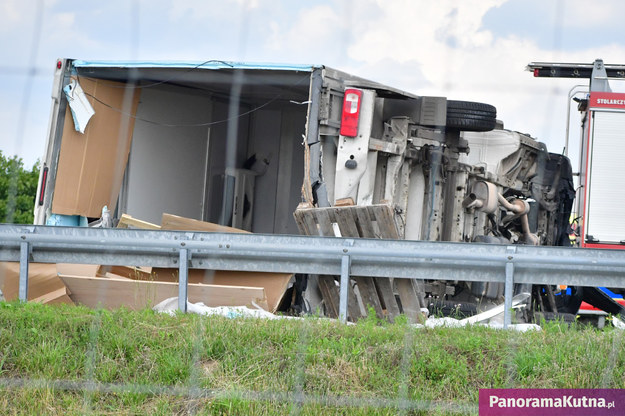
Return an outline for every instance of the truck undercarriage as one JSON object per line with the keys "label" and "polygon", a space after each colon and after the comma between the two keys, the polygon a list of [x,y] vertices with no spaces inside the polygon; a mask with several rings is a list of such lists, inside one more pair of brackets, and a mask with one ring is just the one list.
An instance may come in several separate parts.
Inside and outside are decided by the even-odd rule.
{"label": "truck undercarriage", "polygon": [[[546,146],[528,135],[504,129],[493,106],[480,103],[447,100],[440,97],[419,97],[411,116],[396,116],[384,120],[380,137],[375,137],[375,118],[384,113],[385,102],[372,91],[363,90],[358,132],[349,137],[338,132],[322,136],[320,157],[311,160],[308,151],[306,164],[319,164],[320,179],[309,188],[311,197],[294,213],[301,233],[311,235],[484,243],[571,246],[571,227],[569,223],[575,195],[571,163],[567,157],[547,151]],[[354,278],[351,289],[355,305],[348,313],[354,321],[373,307],[378,317],[392,318],[402,312],[414,318],[426,308],[432,314],[467,316],[503,302],[504,284],[496,282],[465,282],[460,279],[454,281]],[[601,291],[594,288],[517,285],[515,292],[530,294],[531,302],[517,311],[517,319],[528,322],[557,319],[573,320],[582,300],[610,313],[622,313],[624,309]],[[327,314],[335,315],[336,279],[321,277],[319,283]]]}

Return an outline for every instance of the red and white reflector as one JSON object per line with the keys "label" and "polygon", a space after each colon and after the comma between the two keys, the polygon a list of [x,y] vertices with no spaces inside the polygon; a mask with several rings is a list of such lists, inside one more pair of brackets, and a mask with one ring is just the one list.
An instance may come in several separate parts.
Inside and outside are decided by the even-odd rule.
{"label": "red and white reflector", "polygon": [[353,137],[357,136],[358,132],[358,126],[362,97],[362,90],[356,89],[346,89],[344,96],[342,115],[340,133],[342,136]]}
{"label": "red and white reflector", "polygon": [[44,204],[45,188],[46,190],[48,171],[49,169],[46,165],[43,169],[42,180],[40,188],[40,193],[38,203],[40,207]]}

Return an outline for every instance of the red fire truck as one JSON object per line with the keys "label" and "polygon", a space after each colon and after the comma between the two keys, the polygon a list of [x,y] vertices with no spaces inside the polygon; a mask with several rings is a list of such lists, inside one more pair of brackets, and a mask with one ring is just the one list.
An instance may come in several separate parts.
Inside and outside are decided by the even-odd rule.
{"label": "red fire truck", "polygon": [[[575,233],[575,245],[580,247],[625,250],[625,220],[625,200],[625,176],[618,174],[622,166],[625,153],[625,93],[613,92],[609,80],[625,79],[625,65],[616,65],[604,64],[600,58],[590,64],[560,63],[529,63],[528,70],[533,71],[535,77],[576,78],[590,80],[588,89],[581,92],[583,96],[579,98],[571,98],[577,102],[581,117],[581,135],[579,153],[579,184],[577,188],[573,222]],[[624,304],[622,297],[623,289],[606,288],[593,294],[602,309],[609,312],[616,312],[617,306],[609,301],[613,298],[617,303]],[[582,301],[579,314],[589,314],[604,313]],[[592,289],[584,288],[581,292],[587,292]],[[587,295],[576,297],[586,300]],[[568,136],[565,152],[568,152]]]}

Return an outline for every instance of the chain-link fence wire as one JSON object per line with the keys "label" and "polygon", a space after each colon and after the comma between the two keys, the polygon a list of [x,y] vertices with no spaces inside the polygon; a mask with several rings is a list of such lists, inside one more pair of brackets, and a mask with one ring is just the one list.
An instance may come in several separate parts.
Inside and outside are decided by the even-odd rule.
{"label": "chain-link fence wire", "polygon": [[[198,324],[193,341],[192,355],[189,361],[189,377],[185,385],[154,385],[127,383],[105,383],[98,381],[95,375],[96,362],[98,358],[98,341],[102,325],[101,314],[95,313],[89,334],[89,347],[85,357],[85,380],[52,380],[26,377],[20,378],[0,377],[0,387],[10,389],[50,389],[83,393],[83,413],[90,414],[93,410],[94,394],[123,394],[132,393],[178,397],[186,400],[185,414],[193,414],[200,410],[196,405],[197,400],[206,399],[241,400],[285,403],[290,405],[290,414],[300,415],[301,405],[314,404],[336,408],[374,409],[396,409],[399,414],[413,414],[417,412],[449,412],[455,414],[477,414],[476,403],[459,402],[437,403],[410,399],[410,364],[413,359],[416,331],[407,332],[404,339],[401,362],[398,371],[400,386],[397,398],[378,397],[354,397],[347,395],[323,395],[307,393],[304,381],[306,370],[306,353],[315,334],[314,324],[309,322],[301,326],[297,349],[294,378],[295,382],[293,391],[263,391],[239,389],[209,389],[202,387],[200,373],[202,340],[205,334],[205,325]],[[38,73],[35,69],[41,36],[43,16],[43,0],[36,2],[36,12],[29,64],[30,72],[25,82],[19,116],[17,133],[15,137],[16,150],[22,141],[30,102],[32,79]],[[228,125],[227,133],[226,167],[236,167],[235,161],[241,104],[242,71],[236,71],[229,98],[228,119],[223,121]],[[608,360],[609,365],[596,377],[600,381],[596,387],[609,388],[614,383],[612,369],[617,363],[618,355],[623,343],[623,334],[619,333],[614,339],[613,348]],[[131,39],[133,56],[137,56],[140,48],[139,27],[141,13],[139,1],[134,1],[132,6],[133,28]],[[566,11],[564,0],[559,0],[556,4],[557,11],[554,26],[554,49],[556,57],[561,45],[562,22]],[[516,336],[510,336],[508,346],[510,360],[506,365],[511,388],[518,373],[513,359],[517,347]],[[239,50],[244,53],[247,44],[246,14],[241,6]],[[117,110],[124,114],[131,114],[132,96],[130,89],[123,102],[123,108]],[[17,196],[17,185],[11,185],[8,203]],[[450,62],[454,61],[453,48],[449,48],[448,65],[441,65],[442,68],[451,68]],[[559,99],[560,91],[552,89],[551,100]],[[349,9],[344,8],[345,18],[349,18]],[[552,122],[549,114],[545,114],[548,124]],[[130,78],[129,83],[133,84],[138,80]],[[119,131],[126,129],[123,122]],[[349,42],[342,39],[343,46]],[[226,216],[223,212],[221,218],[225,220]],[[125,123],[130,119],[126,116]]]}

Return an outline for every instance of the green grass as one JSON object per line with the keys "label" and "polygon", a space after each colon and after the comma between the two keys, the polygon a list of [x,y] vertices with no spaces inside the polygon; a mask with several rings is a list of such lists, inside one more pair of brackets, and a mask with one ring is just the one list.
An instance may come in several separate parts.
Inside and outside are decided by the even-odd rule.
{"label": "green grass", "polygon": [[0,407],[4,414],[41,414],[60,415],[97,414],[160,415],[183,414],[306,414],[382,414],[439,415],[476,414],[479,388],[625,388],[625,365],[624,332],[612,329],[600,331],[588,327],[547,324],[542,332],[519,333],[478,327],[464,328],[415,329],[403,321],[390,325],[369,317],[356,325],[343,325],[324,319],[283,320],[233,319],[187,315],[170,316],[149,311],[93,311],[82,307],[11,303],[0,303]]}

